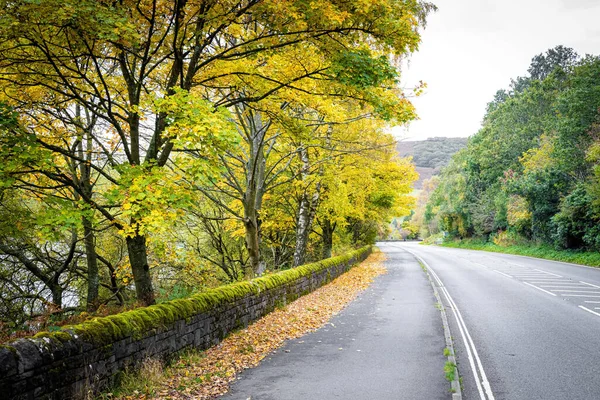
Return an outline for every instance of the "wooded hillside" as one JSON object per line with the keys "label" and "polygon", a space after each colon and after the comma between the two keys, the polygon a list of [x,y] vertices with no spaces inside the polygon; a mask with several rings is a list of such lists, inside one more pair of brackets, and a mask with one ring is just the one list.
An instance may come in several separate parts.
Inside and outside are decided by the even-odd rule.
{"label": "wooded hillside", "polygon": [[417,172],[419,174],[419,178],[415,185],[415,189],[421,189],[424,181],[431,178],[434,175],[439,174],[442,168],[448,164],[453,154],[466,146],[467,142],[467,138],[456,138],[436,137],[420,141],[398,141],[397,146],[397,150],[401,157],[411,156]]}
{"label": "wooded hillside", "polygon": [[600,57],[591,55],[579,57],[573,49],[559,46],[534,57],[527,75],[513,80],[508,90],[499,90],[488,105],[482,128],[470,139],[467,147],[453,156],[449,165],[443,170],[438,184],[431,194],[424,213],[424,219],[430,234],[441,228],[456,237],[488,237],[496,243],[519,243],[530,240],[537,243],[550,244],[558,248],[600,250]]}

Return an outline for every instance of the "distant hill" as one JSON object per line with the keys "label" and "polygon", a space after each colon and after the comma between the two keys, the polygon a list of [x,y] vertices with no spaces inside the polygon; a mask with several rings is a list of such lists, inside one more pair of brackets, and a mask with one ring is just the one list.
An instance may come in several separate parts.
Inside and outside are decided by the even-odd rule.
{"label": "distant hill", "polygon": [[420,178],[415,184],[415,189],[420,189],[423,181],[440,172],[441,168],[447,165],[452,155],[466,146],[468,138],[456,138],[436,137],[421,141],[399,141],[397,144],[397,150],[400,156],[404,157],[408,156],[412,156],[416,169],[419,174]]}

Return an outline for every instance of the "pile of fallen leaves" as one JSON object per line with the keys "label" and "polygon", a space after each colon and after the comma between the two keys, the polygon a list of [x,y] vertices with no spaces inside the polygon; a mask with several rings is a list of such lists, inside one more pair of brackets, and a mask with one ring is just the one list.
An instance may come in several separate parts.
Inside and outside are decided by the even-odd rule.
{"label": "pile of fallen leaves", "polygon": [[362,263],[328,284],[280,309],[276,310],[257,321],[247,328],[231,334],[218,345],[203,352],[196,352],[183,356],[159,374],[160,378],[143,389],[114,397],[124,399],[146,399],[151,398],[174,399],[212,399],[227,392],[231,381],[235,379],[236,374],[244,369],[253,367],[287,340],[297,338],[324,325],[330,318],[339,312],[362,291],[368,287],[375,277],[385,272],[382,262],[386,256],[380,252],[374,252]]}

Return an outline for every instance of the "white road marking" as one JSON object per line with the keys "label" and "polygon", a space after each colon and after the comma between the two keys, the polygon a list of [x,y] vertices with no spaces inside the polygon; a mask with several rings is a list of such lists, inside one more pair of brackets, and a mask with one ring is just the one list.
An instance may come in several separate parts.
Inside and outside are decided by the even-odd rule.
{"label": "white road marking", "polygon": [[547,284],[545,285],[552,284],[552,282],[547,282],[531,281],[523,281],[531,284],[540,285],[540,286],[545,284]]}
{"label": "white road marking", "polygon": [[600,313],[594,311],[587,308],[583,306],[579,305],[579,309],[580,308],[593,314],[597,316],[600,316]]}
{"label": "white road marking", "polygon": [[508,264],[523,268],[527,268],[526,266],[512,262],[506,261],[504,261]]}
{"label": "white road marking", "polygon": [[562,290],[551,290],[551,292],[562,292],[579,293],[597,294],[600,294],[600,292],[595,291],[591,291],[573,290],[564,290],[560,289]]}
{"label": "white road marking", "polygon": [[548,294],[553,295],[551,296],[555,296],[557,295],[553,293],[536,286],[531,284],[527,282],[522,282],[525,284],[532,287],[537,289]]}
{"label": "white road marking", "polygon": [[542,270],[538,269],[533,269],[536,271],[542,272],[546,274],[552,275],[558,277],[563,277],[560,275],[556,274]]}
{"label": "white road marking", "polygon": [[477,265],[487,268],[487,266],[483,264],[477,262],[471,261],[470,261],[471,263]]}
{"label": "white road marking", "polygon": [[585,303],[589,303],[600,304],[600,301],[584,301]]}
{"label": "white road marking", "polygon": [[509,278],[512,278],[512,276],[497,270],[493,270],[493,271],[505,276]]}
{"label": "white road marking", "polygon": [[[436,281],[439,286],[438,289],[443,293],[451,307],[455,317],[462,338],[466,348],[469,361],[480,397],[483,400],[495,400],[488,380],[484,370],[476,348],[459,309],[440,279],[435,272],[423,259],[410,251],[406,250],[424,265]],[[479,376],[481,374],[481,381],[480,383]],[[477,373],[479,369],[480,374]]]}
{"label": "white road marking", "polygon": [[600,297],[600,295],[586,295],[568,294],[561,294],[561,296],[576,297],[585,297],[596,298]]}
{"label": "white road marking", "polygon": [[540,287],[545,288],[562,288],[567,289],[565,288],[578,289],[587,289],[587,287],[583,286],[577,286],[555,285],[540,285]]}
{"label": "white road marking", "polygon": [[563,281],[554,279],[527,279],[531,282],[530,283],[548,284],[549,283],[563,283],[567,284],[568,283],[572,283],[572,281]]}
{"label": "white road marking", "polygon": [[591,286],[597,288],[599,288],[600,290],[600,286],[599,286],[589,283],[582,281],[580,281],[580,283]]}

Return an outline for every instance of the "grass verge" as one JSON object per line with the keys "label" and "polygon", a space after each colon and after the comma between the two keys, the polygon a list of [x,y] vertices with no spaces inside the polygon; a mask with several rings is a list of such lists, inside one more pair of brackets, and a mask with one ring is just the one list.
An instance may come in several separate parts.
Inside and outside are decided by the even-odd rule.
{"label": "grass verge", "polygon": [[156,373],[160,367],[155,364],[139,373],[124,376],[121,380],[122,384],[111,392],[101,395],[102,399],[150,399],[154,398],[167,399],[211,399],[227,392],[230,384],[240,371],[258,365],[261,360],[281,346],[287,340],[297,338],[324,325],[331,317],[338,313],[363,290],[367,288],[376,276],[386,273],[383,264],[385,257],[383,253],[375,251],[364,261],[328,284],[269,314],[252,324],[248,328],[232,333],[218,345],[205,351],[190,351]]}
{"label": "grass verge", "polygon": [[600,267],[600,252],[564,250],[557,250],[552,247],[545,245],[538,245],[528,244],[520,245],[500,246],[490,242],[486,242],[479,240],[463,240],[459,241],[454,241],[444,242],[441,246],[446,247],[479,250],[509,254],[520,255],[538,258],[572,263],[595,267]]}

